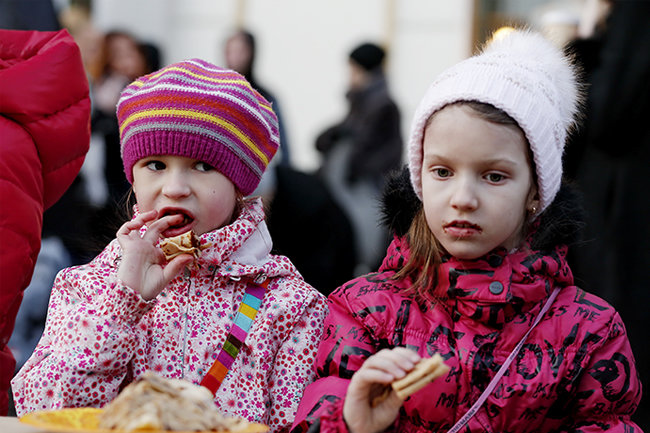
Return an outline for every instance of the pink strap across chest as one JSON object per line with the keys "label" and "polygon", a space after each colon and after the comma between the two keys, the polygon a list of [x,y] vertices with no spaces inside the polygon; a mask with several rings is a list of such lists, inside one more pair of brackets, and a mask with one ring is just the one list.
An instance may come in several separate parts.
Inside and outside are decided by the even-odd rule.
{"label": "pink strap across chest", "polygon": [[549,309],[560,291],[560,287],[556,287],[536,317],[532,325],[518,343],[481,395],[472,406],[447,433],[458,433],[464,425],[473,417],[494,389],[520,350],[528,336]]}

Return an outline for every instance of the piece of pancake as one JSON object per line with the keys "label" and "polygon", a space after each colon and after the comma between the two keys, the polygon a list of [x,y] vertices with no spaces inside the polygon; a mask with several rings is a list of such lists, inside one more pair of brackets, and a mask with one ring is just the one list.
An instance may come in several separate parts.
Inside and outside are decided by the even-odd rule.
{"label": "piece of pancake", "polygon": [[192,230],[191,230],[175,237],[165,238],[160,241],[160,247],[165,255],[166,260],[169,261],[181,254],[187,254],[192,255],[196,258],[199,257],[201,249],[199,240]]}
{"label": "piece of pancake", "polygon": [[167,379],[148,370],[135,381],[125,387],[115,399],[104,407],[99,420],[99,428],[126,431],[164,430],[169,431],[216,431],[229,432],[246,431],[250,424],[242,418],[227,417],[221,414],[215,405],[212,393],[206,388],[181,379]]}
{"label": "piece of pancake", "polygon": [[436,353],[430,358],[422,358],[406,376],[400,379],[394,381],[384,389],[382,393],[371,399],[371,405],[375,407],[389,396],[391,389],[395,391],[399,398],[403,400],[433,381],[435,379],[445,374],[449,371],[450,367],[445,364],[441,355]]}

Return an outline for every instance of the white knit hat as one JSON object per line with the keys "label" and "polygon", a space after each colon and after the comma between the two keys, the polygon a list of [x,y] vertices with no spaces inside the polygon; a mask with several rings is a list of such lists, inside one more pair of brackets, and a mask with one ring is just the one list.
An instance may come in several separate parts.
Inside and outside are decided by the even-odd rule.
{"label": "white knit hat", "polygon": [[408,145],[408,159],[411,181],[418,197],[422,200],[421,173],[423,154],[423,136],[426,123],[433,113],[451,103],[461,101],[475,101],[490,104],[504,111],[514,119],[524,132],[533,152],[537,175],[541,212],[552,202],[560,186],[562,174],[562,156],[568,132],[574,125],[579,103],[580,90],[576,78],[576,71],[571,62],[561,51],[539,34],[525,30],[515,30],[493,40],[477,55],[463,61],[446,70],[431,84],[415,113]]}

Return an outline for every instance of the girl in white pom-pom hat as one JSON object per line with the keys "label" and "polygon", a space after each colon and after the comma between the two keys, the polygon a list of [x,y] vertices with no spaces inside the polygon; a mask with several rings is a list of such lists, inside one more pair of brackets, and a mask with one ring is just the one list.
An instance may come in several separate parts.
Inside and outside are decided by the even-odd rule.
{"label": "girl in white pom-pom hat", "polygon": [[[385,219],[396,235],[378,272],[355,279],[329,295],[330,311],[315,364],[319,378],[305,390],[293,431],[350,432],[472,432],[641,431],[631,418],[641,398],[641,388],[622,318],[608,303],[576,286],[566,258],[569,244],[575,243],[582,220],[575,191],[561,183],[563,149],[578,110],[580,92],[573,65],[558,49],[537,33],[518,29],[490,42],[482,52],[444,71],[430,86],[416,112],[408,147],[408,167],[390,182],[384,196]],[[407,398],[398,396],[390,383],[405,376],[421,359],[439,355],[449,370]]]}

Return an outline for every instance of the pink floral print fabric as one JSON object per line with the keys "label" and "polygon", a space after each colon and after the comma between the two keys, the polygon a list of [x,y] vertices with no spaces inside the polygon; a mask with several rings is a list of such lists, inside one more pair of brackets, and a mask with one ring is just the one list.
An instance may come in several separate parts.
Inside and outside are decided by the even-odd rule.
{"label": "pink floral print fabric", "polygon": [[233,224],[201,236],[201,243],[206,247],[198,260],[181,274],[154,300],[147,302],[115,277],[121,253],[116,239],[89,264],[66,269],[59,273],[52,292],[45,331],[34,353],[12,382],[18,416],[39,409],[53,409],[67,407],[101,407],[113,399],[124,386],[147,370],[153,370],[169,378],[182,378],[198,384],[215,360],[227,336],[249,280],[263,274],[271,280],[256,319],[237,358],[215,398],[215,403],[223,413],[267,424],[273,432],[286,430],[291,424],[304,389],[314,378],[313,364],[327,309],[325,298],[305,282],[287,258],[270,254],[271,243],[265,226],[261,200],[249,203],[239,218]]}

